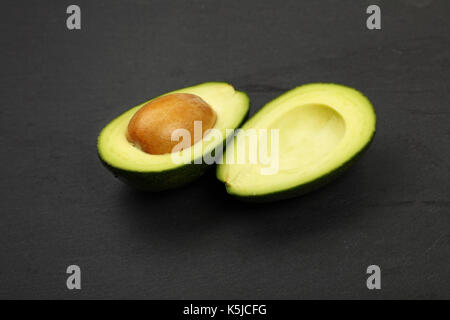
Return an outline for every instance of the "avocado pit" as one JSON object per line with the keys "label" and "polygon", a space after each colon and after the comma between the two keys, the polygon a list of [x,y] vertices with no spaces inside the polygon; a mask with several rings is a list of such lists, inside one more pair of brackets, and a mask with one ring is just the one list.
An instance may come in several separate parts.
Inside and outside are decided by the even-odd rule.
{"label": "avocado pit", "polygon": [[[215,112],[210,105],[197,95],[185,93],[173,93],[155,99],[149,102],[136,112],[129,122],[126,134],[126,139],[136,147],[149,154],[164,154],[171,153],[176,145],[181,141],[172,140],[172,133],[178,129],[186,129],[190,134],[190,141],[182,141],[183,145],[182,149],[190,147],[202,138],[205,131],[214,127],[217,117]],[[200,121],[202,125],[202,129],[201,136],[197,137],[194,133],[194,121]]]}

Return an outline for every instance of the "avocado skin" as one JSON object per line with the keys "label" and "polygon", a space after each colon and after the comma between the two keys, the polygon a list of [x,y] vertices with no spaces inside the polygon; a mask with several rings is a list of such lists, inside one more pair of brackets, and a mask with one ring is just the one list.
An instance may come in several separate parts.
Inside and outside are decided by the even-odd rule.
{"label": "avocado skin", "polygon": [[194,164],[192,163],[184,165],[174,169],[157,172],[136,172],[119,169],[111,166],[99,156],[100,161],[108,170],[112,172],[114,176],[123,182],[132,187],[142,191],[153,192],[161,191],[180,187],[193,181],[205,173],[210,166],[204,163],[200,164]]}
{"label": "avocado skin", "polygon": [[342,174],[358,160],[362,156],[372,143],[373,139],[375,135],[375,130],[372,136],[368,142],[354,157],[350,159],[339,167],[331,172],[320,177],[308,183],[289,189],[267,194],[254,196],[243,196],[236,194],[229,194],[233,197],[244,202],[251,202],[255,203],[272,202],[293,198],[307,194],[320,188],[331,182],[337,178]]}
{"label": "avocado skin", "polygon": [[[119,180],[132,187],[139,190],[149,192],[157,192],[177,188],[183,186],[192,182],[201,176],[212,166],[205,163],[198,164],[192,163],[186,164],[176,168],[158,172],[138,172],[123,170],[110,165],[97,153],[98,157],[103,166],[109,170]],[[248,118],[250,107],[250,101],[248,98],[249,108],[236,129],[246,122]],[[232,134],[229,138],[230,140],[233,136]],[[224,139],[223,143],[228,139]],[[214,150],[212,154],[214,157]]]}

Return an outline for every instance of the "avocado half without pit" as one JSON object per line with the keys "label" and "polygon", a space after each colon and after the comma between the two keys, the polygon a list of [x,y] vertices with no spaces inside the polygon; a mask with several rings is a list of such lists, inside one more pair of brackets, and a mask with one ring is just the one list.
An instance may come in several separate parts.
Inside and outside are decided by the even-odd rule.
{"label": "avocado half without pit", "polygon": [[[248,112],[249,106],[249,99],[245,93],[237,91],[230,85],[226,83],[206,83],[174,91],[148,101],[129,110],[113,120],[102,130],[98,138],[98,153],[101,161],[114,175],[126,183],[136,188],[147,191],[157,191],[174,188],[188,183],[194,180],[204,173],[209,165],[203,161],[195,161],[202,158],[204,154],[209,153],[213,154],[218,144],[222,145],[232,132],[226,129],[235,129],[240,125]],[[176,129],[183,129],[190,134],[190,139],[179,141],[173,139],[172,134]],[[220,133],[221,141],[208,138],[208,130],[213,128]],[[197,133],[195,125],[197,121],[201,123],[201,132]],[[172,157],[173,153],[177,153],[177,158]],[[180,149],[173,149],[178,145]]]}
{"label": "avocado half without pit", "polygon": [[[243,130],[235,136],[232,144],[228,146],[223,158],[225,162],[217,167],[217,178],[225,183],[227,192],[244,200],[255,201],[268,201],[288,198],[300,195],[319,188],[334,179],[353,163],[369,145],[375,133],[376,117],[372,105],[364,95],[352,88],[333,84],[309,84],[291,90],[268,103],[242,126]],[[248,154],[249,145],[248,140],[239,137],[252,129],[278,129],[278,157],[277,170],[270,174],[262,174],[262,168],[267,164],[255,163],[239,163],[227,160],[227,153],[245,150]]]}

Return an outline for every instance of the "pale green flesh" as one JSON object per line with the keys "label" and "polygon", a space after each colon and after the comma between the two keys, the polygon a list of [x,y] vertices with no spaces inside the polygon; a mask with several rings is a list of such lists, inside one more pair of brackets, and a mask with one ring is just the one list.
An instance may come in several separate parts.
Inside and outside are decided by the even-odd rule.
{"label": "pale green flesh", "polygon": [[[232,164],[227,163],[220,165],[217,171],[217,177],[226,183],[228,192],[232,194],[243,196],[255,196],[279,192],[306,184],[330,173],[355,156],[370,140],[375,130],[376,118],[371,104],[362,94],[355,90],[347,87],[331,84],[311,84],[294,89],[267,104],[241,128],[245,130],[254,129],[279,129],[279,169],[277,173],[269,175],[261,175],[261,169],[270,165],[260,163]],[[249,145],[248,140],[235,140],[235,150],[242,148],[249,152]]]}
{"label": "pale green flesh", "polygon": [[[135,147],[126,140],[126,130],[131,117],[148,101],[129,110],[116,118],[105,127],[100,134],[98,140],[98,149],[100,157],[106,162],[113,167],[129,171],[140,172],[158,172],[176,168],[184,164],[173,160],[172,154],[154,155],[146,153]],[[239,125],[248,110],[248,97],[243,93],[235,90],[231,85],[224,83],[206,83],[170,92],[166,94],[178,92],[179,93],[191,93],[199,96],[213,108],[217,115],[217,119],[214,128],[220,130],[225,139],[226,129],[234,129]],[[192,146],[177,153],[178,159],[184,159],[184,162],[189,162],[202,156],[206,152],[210,152],[219,142],[218,136],[206,135],[203,139]]]}

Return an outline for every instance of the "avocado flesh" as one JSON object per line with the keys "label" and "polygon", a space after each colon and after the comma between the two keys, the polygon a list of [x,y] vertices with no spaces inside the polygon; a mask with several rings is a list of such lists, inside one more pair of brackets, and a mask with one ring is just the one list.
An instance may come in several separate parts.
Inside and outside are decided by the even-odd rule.
{"label": "avocado flesh", "polygon": [[[343,172],[370,143],[375,132],[376,118],[373,108],[369,100],[359,92],[351,88],[334,84],[309,84],[291,90],[267,104],[244,125],[241,129],[279,129],[279,165],[277,173],[270,175],[261,175],[261,168],[269,166],[260,163],[232,164],[225,163],[217,167],[217,178],[225,183],[228,193],[248,200],[267,201],[288,198],[306,193],[326,184]],[[249,145],[243,140],[235,140],[235,152],[240,148],[238,143],[246,143],[243,147],[248,154]]]}
{"label": "avocado flesh", "polygon": [[[172,159],[172,154],[157,155],[145,153],[131,144],[126,138],[126,133],[129,121],[138,110],[148,102],[147,101],[127,111],[109,123],[101,132],[98,138],[98,154],[103,164],[116,176],[125,182],[139,189],[150,191],[158,191],[177,187],[185,184],[199,177],[208,166],[204,164],[193,164],[194,159],[201,158],[205,153],[210,152],[218,145],[219,141],[206,136],[189,148],[180,151],[178,157],[184,160],[182,164]],[[213,108],[217,115],[217,119],[214,128],[220,130],[224,138],[226,137],[226,129],[233,129],[238,127],[247,114],[249,106],[249,99],[245,93],[237,91],[228,83],[206,83],[170,92],[165,94],[178,93],[188,93],[198,95]]]}

